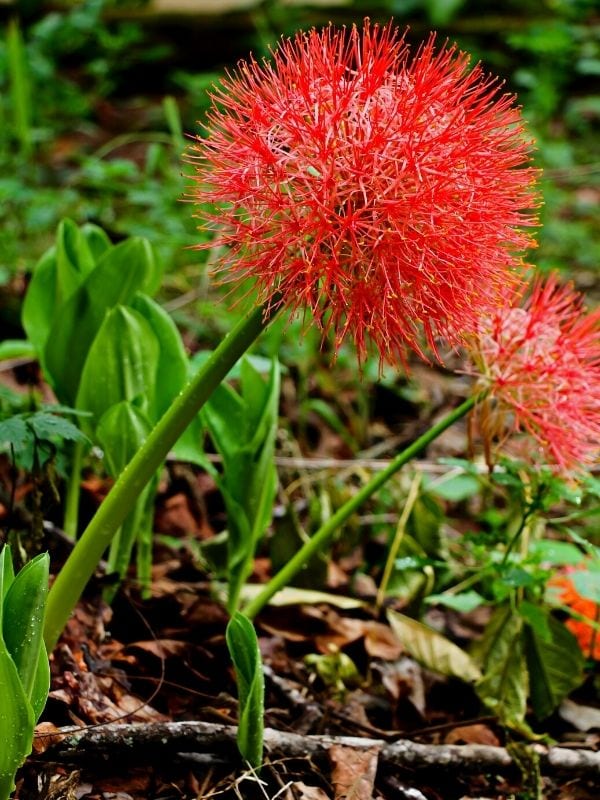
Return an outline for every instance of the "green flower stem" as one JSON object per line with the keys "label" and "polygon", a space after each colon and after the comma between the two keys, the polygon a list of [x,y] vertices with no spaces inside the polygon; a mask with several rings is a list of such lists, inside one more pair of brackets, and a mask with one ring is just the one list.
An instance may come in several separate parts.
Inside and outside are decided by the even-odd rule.
{"label": "green flower stem", "polygon": [[280,305],[271,301],[268,307],[259,307],[242,319],[211,355],[204,365],[177,397],[169,409],[151,432],[143,445],[125,468],[94,516],[59,573],[48,595],[45,626],[45,642],[49,652],[53,649],[70,615],[101,558],[119,527],[133,506],[140,493],[164,461],[169,451],[222,380],[274,317]]}
{"label": "green flower stem", "polygon": [[380,488],[400,469],[455,422],[471,410],[479,400],[481,396],[472,396],[460,405],[395,457],[385,469],[378,473],[349,500],[341,506],[319,530],[308,540],[276,575],[266,584],[262,590],[243,610],[244,616],[253,619],[277,592],[287,586],[312,556],[323,550],[328,544],[334,534],[358,508]]}
{"label": "green flower stem", "polygon": [[64,531],[70,539],[75,540],[77,533],[80,492],[81,472],[84,447],[83,442],[76,441],[73,445],[71,463],[71,471],[68,479],[63,527]]}

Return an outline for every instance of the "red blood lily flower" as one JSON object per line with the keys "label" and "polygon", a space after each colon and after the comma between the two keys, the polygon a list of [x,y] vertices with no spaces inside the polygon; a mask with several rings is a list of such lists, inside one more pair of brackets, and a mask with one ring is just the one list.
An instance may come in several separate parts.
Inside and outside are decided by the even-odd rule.
{"label": "red blood lily flower", "polygon": [[474,372],[479,376],[477,388],[489,392],[488,398],[479,404],[479,421],[490,452],[493,443],[502,443],[505,437],[516,432],[528,433],[525,446],[528,459],[538,463],[549,463],[565,474],[575,473],[594,463],[600,452],[600,310],[585,314],[582,296],[569,285],[562,286],[552,277],[545,282],[537,281],[527,297],[519,296],[483,320],[471,354],[476,365]]}
{"label": "red blood lily flower", "polygon": [[353,337],[362,360],[371,342],[382,359],[404,359],[407,346],[422,355],[422,333],[431,346],[438,334],[457,344],[465,331],[473,331],[480,313],[496,305],[505,287],[518,281],[521,251],[534,243],[526,228],[535,224],[536,170],[528,166],[530,149],[513,96],[499,93],[497,80],[485,75],[479,65],[469,70],[469,56],[453,47],[434,48],[433,36],[410,58],[410,48],[392,26],[371,25],[366,19],[362,31],[329,27],[282,40],[269,62],[243,61],[215,90],[204,138],[198,137],[191,150],[198,184],[192,199],[216,205],[216,211],[199,213],[215,234],[214,244],[227,248],[220,270],[227,280],[254,277],[264,303],[280,295],[292,311],[309,309],[325,335],[331,330],[336,350],[347,335]]}

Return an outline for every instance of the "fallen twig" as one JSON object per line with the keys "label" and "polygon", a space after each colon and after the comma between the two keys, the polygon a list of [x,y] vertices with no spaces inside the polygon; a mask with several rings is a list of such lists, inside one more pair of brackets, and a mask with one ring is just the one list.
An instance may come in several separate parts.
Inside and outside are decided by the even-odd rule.
{"label": "fallen twig", "polygon": [[[96,728],[76,730],[72,728],[59,729],[51,735],[51,743],[44,754],[45,758],[58,758],[73,763],[93,762],[97,765],[110,758],[121,756],[146,762],[158,757],[160,763],[170,756],[197,753],[236,760],[235,740],[237,731],[236,727],[211,723],[188,721],[145,724],[109,724]],[[391,743],[378,739],[358,737],[319,735],[301,735],[266,728],[264,740],[267,754],[291,757],[304,757],[325,754],[333,745],[363,750],[377,747],[380,760],[389,764],[414,770],[438,768],[477,772],[503,772],[515,766],[508,751],[501,747],[471,744],[463,745],[438,745],[417,743],[409,740],[398,740]],[[566,772],[580,776],[600,775],[600,753],[581,749],[571,749],[531,744],[532,748],[539,754],[542,771],[547,773]]]}

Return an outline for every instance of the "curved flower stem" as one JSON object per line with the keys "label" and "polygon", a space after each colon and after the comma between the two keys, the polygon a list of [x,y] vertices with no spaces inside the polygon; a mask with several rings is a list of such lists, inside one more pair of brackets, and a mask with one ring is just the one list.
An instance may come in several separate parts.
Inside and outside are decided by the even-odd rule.
{"label": "curved flower stem", "polygon": [[276,593],[290,583],[294,577],[312,556],[326,547],[334,534],[353,513],[400,469],[455,422],[471,410],[482,396],[470,397],[395,457],[385,469],[378,473],[349,500],[341,506],[319,530],[309,539],[287,563],[264,587],[260,593],[242,610],[246,617],[253,619]]}
{"label": "curved flower stem", "polygon": [[280,307],[279,303],[271,301],[268,306],[257,308],[240,321],[214,351],[200,370],[175,399],[171,406],[151,432],[143,445],[123,471],[94,516],[59,573],[49,593],[46,613],[45,640],[48,651],[52,650],[84,588],[113,537],[144,487],[160,467],[171,448],[233,366],[270,322]]}

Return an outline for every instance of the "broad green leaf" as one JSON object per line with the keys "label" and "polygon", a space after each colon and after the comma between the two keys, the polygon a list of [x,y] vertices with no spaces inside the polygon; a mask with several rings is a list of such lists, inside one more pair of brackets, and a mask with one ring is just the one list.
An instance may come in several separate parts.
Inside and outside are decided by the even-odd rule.
{"label": "broad green leaf", "polygon": [[7,800],[14,787],[14,776],[31,750],[35,723],[32,708],[24,692],[16,667],[1,637],[0,639],[0,717],[2,726],[0,748],[0,800]]}
{"label": "broad green leaf", "polygon": [[204,450],[204,439],[205,429],[203,419],[200,413],[186,429],[172,449],[176,459],[179,461],[192,463],[200,467],[211,475],[215,475],[215,468],[209,461]]}
{"label": "broad green leaf", "polygon": [[[122,579],[126,573],[134,546],[137,542],[138,552],[138,578],[143,587],[148,587],[152,556],[153,516],[153,502],[157,486],[156,478],[142,489],[131,509],[130,513],[111,542],[108,559],[109,571],[116,572]],[[145,415],[134,405],[123,400],[108,409],[101,418],[96,430],[96,439],[103,450],[108,471],[116,479],[144,442],[151,428],[150,423]],[[112,586],[105,591],[104,597],[107,602],[112,602],[117,586]]]}
{"label": "broad green leaf", "polygon": [[146,242],[139,239],[129,239],[106,251],[85,281],[64,305],[50,330],[44,351],[44,362],[54,389],[60,401],[75,404],[81,374],[92,344],[108,312],[121,304],[126,305],[144,285],[153,266],[149,261]]}
{"label": "broad green leaf", "polygon": [[150,242],[144,238],[135,239],[140,243],[138,251],[137,258],[141,260],[143,258],[146,265],[146,276],[143,284],[140,290],[149,295],[154,295],[160,287],[162,279],[163,273],[162,267],[156,259]]}
{"label": "broad green leaf", "polygon": [[[260,356],[246,354],[243,358],[251,363],[258,372],[264,375],[268,375],[272,368],[273,359]],[[213,352],[209,350],[201,350],[190,356],[190,367],[194,373],[204,366]],[[231,369],[227,374],[226,380],[240,379],[241,375],[241,358]]]}
{"label": "broad green leaf", "polygon": [[473,655],[481,666],[483,676],[476,686],[477,692],[484,704],[496,714],[503,723],[521,729],[524,723],[528,690],[528,676],[524,653],[523,638],[523,620],[508,604],[498,608],[490,620],[482,638],[473,648]]}
{"label": "broad green leaf", "polygon": [[61,307],[61,303],[56,297],[57,292],[56,285],[56,248],[54,247],[42,256],[36,265],[24,300],[21,317],[23,326],[29,340],[32,344],[44,367],[43,352],[57,309]]}
{"label": "broad green leaf", "polygon": [[223,459],[223,472],[215,478],[225,501],[228,518],[228,550],[229,610],[233,611],[237,606],[239,592],[250,571],[256,546],[270,522],[277,481],[273,460],[274,445],[277,427],[280,380],[279,364],[274,360],[266,381],[248,360],[242,359],[240,370],[240,394],[225,383],[220,386],[205,407],[203,416],[210,434]]}
{"label": "broad green leaf", "polygon": [[426,483],[424,488],[429,492],[443,499],[453,502],[459,502],[474,496],[480,492],[481,488],[481,482],[475,477],[470,475],[460,474],[430,482],[430,486]]}
{"label": "broad green leaf", "polygon": [[[124,306],[116,306],[106,316],[90,348],[81,376],[80,387],[76,400],[77,407],[93,413],[95,424],[110,407],[125,400],[138,403],[141,411],[146,414],[149,406],[149,397],[153,391],[159,354],[159,344],[148,322],[137,312]],[[83,428],[91,423],[82,419]]]}
{"label": "broad green leaf", "polygon": [[428,596],[424,601],[430,605],[441,605],[452,609],[462,613],[468,613],[486,602],[484,597],[472,590],[458,594],[442,593]]}
{"label": "broad green leaf", "polygon": [[71,219],[65,219],[59,225],[57,233],[56,252],[56,292],[54,299],[58,306],[65,302],[81,284],[84,278],[93,270],[95,262],[86,238],[83,233]]}
{"label": "broad green leaf", "polygon": [[226,454],[237,451],[240,446],[244,444],[245,414],[246,407],[244,401],[236,391],[226,383],[222,383],[212,394],[210,399],[205,405],[202,411],[202,415],[216,448],[224,458]]}
{"label": "broad green leaf", "polygon": [[96,440],[103,450],[108,471],[112,477],[117,478],[131,459],[140,448],[152,428],[149,421],[139,408],[124,400],[110,407],[101,417],[96,429]]}
{"label": "broad green leaf", "polygon": [[277,362],[274,361],[266,381],[247,358],[242,357],[240,367],[240,384],[241,394],[248,409],[250,418],[249,427],[253,431],[258,441],[262,442],[265,434],[260,431],[257,436],[256,428],[264,416],[270,392],[270,388],[273,381],[273,373]]}
{"label": "broad green leaf", "polygon": [[181,337],[171,317],[154,301],[145,295],[138,293],[131,302],[130,306],[146,319],[153,331],[158,341],[160,349],[156,372],[156,378],[152,399],[149,410],[149,416],[152,421],[158,421],[170,406],[173,400],[185,385],[188,378],[188,360]]}
{"label": "broad green leaf", "polygon": [[543,563],[548,563],[554,565],[575,565],[579,564],[584,560],[585,556],[579,547],[571,543],[558,540],[550,540],[547,539],[533,542],[530,547],[529,554]]}
{"label": "broad green leaf", "polygon": [[32,433],[22,416],[18,415],[7,419],[0,422],[0,447],[10,446],[16,451],[20,451],[26,448],[32,441]]}
{"label": "broad green leaf", "polygon": [[90,223],[85,223],[80,230],[84,237],[93,259],[96,264],[102,255],[113,246],[106,232],[100,227]]}
{"label": "broad green leaf", "polygon": [[523,618],[530,628],[534,630],[538,638],[547,642],[551,641],[552,637],[549,622],[549,616],[547,607],[526,601],[522,601],[519,605],[518,609],[519,613]]}
{"label": "broad green leaf", "polygon": [[40,648],[34,682],[29,700],[32,708],[34,719],[37,722],[47,703],[51,680],[50,666],[44,641],[40,642]]}
{"label": "broad green leaf", "polygon": [[226,631],[226,641],[235,670],[238,690],[239,712],[239,720],[237,740],[239,750],[243,758],[255,768],[260,767],[262,762],[264,722],[264,679],[261,656],[255,631],[253,625],[243,614],[236,612],[231,618]]}
{"label": "broad green leaf", "polygon": [[247,447],[249,453],[255,453],[262,447],[266,436],[272,434],[274,418],[279,397],[280,375],[279,364],[273,361],[267,382],[245,356],[240,363],[241,387],[241,394],[224,382],[213,394],[203,411],[211,437],[223,458],[233,460],[242,447]]}
{"label": "broad green leaf", "polygon": [[28,338],[43,361],[44,348],[53,324],[60,317],[64,305],[81,285],[94,266],[94,259],[86,237],[71,220],[66,219],[60,223],[57,232],[56,245],[46,252],[36,264],[23,306],[22,321]]}
{"label": "broad green leaf", "polygon": [[45,607],[48,592],[49,558],[48,554],[41,554],[26,564],[15,577],[4,599],[2,630],[6,647],[12,658],[17,669],[26,697],[30,700],[36,676],[40,649],[42,644]]}
{"label": "broad green leaf", "polygon": [[534,626],[526,623],[524,632],[525,640],[525,652],[528,666],[531,703],[536,717],[542,719],[550,715],[566,696],[581,684],[583,677],[584,658],[575,638],[566,627],[552,616],[548,609],[544,609],[550,634],[549,640],[542,637]]}
{"label": "broad green leaf", "polygon": [[432,557],[444,555],[445,541],[442,531],[442,526],[446,519],[445,514],[438,501],[429,494],[421,494],[415,501],[406,529],[411,533],[414,539],[427,555]]}
{"label": "broad green leaf", "polygon": [[248,409],[251,428],[251,436],[249,440],[249,449],[254,453],[267,451],[271,454],[277,430],[278,410],[280,391],[280,367],[277,361],[273,360],[270,372],[266,383],[250,361],[244,358],[241,366],[243,395]]}
{"label": "broad green leaf", "polygon": [[27,423],[37,438],[44,440],[52,440],[55,436],[70,441],[80,442],[84,444],[91,444],[88,438],[74,424],[60,416],[51,413],[43,412],[36,412],[27,419]]}
{"label": "broad green leaf", "polygon": [[[14,787],[14,777],[17,770],[31,750],[35,722],[32,708],[25,693],[15,664],[7,648],[2,634],[4,602],[0,602],[0,737],[0,800],[7,800]],[[0,555],[0,599],[5,600],[14,582],[14,575],[9,548],[5,546]],[[10,584],[7,590],[5,584]]]}
{"label": "broad green leaf", "polygon": [[14,570],[10,547],[6,544],[0,552],[0,579],[2,590],[0,593],[0,630],[1,632],[2,621],[3,601],[14,579]]}
{"label": "broad green leaf", "polygon": [[415,659],[428,668],[445,675],[459,678],[465,681],[474,682],[481,678],[481,672],[475,663],[468,654],[441,634],[418,621],[390,609],[387,613],[388,621],[393,631],[403,646]]}

